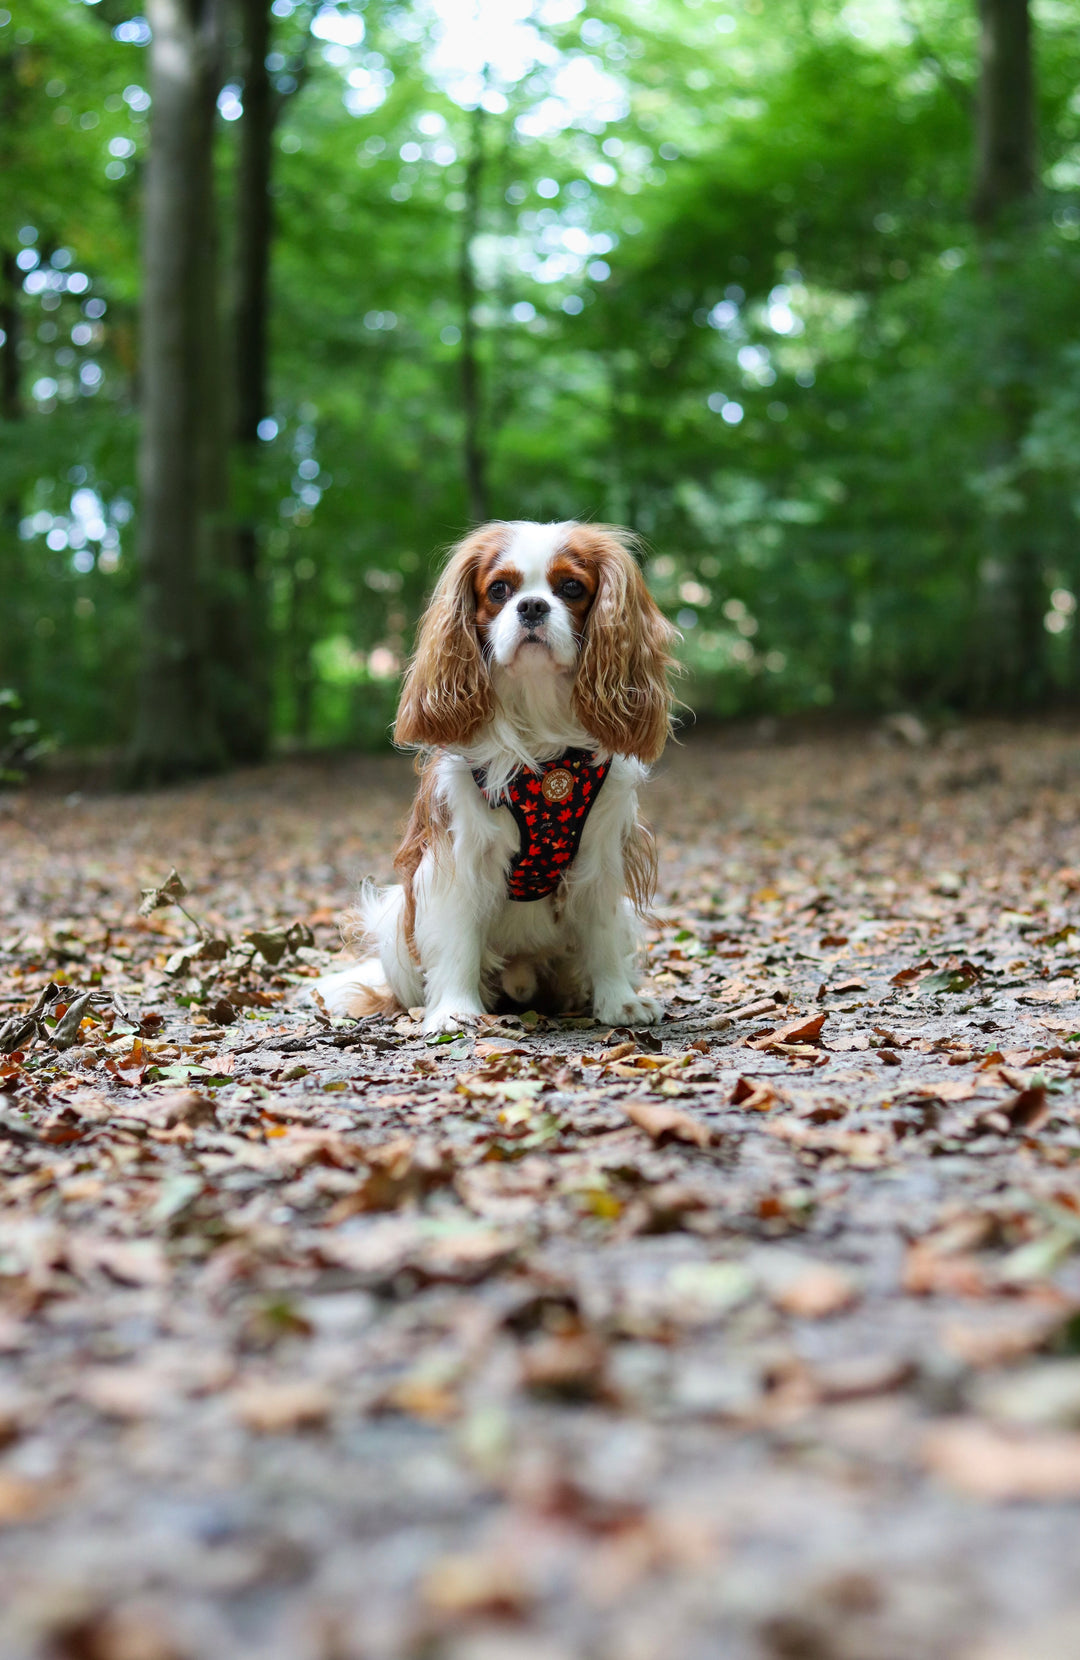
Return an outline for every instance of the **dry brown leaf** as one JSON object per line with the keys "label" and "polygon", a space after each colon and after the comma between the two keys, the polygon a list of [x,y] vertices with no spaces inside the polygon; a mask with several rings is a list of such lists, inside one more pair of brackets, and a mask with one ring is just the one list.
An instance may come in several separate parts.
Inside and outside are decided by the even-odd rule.
{"label": "dry brown leaf", "polygon": [[527,1345],[521,1355],[521,1374],[524,1385],[535,1393],[556,1396],[562,1399],[592,1399],[602,1396],[606,1387],[607,1354],[604,1345],[594,1334],[587,1332],[547,1335]]}
{"label": "dry brown leaf", "polygon": [[385,1407],[428,1422],[437,1423],[446,1422],[460,1412],[461,1404],[457,1395],[447,1382],[421,1369],[399,1379],[392,1385],[385,1398]]}
{"label": "dry brown leaf", "polygon": [[1006,1134],[1013,1131],[1033,1133],[1044,1125],[1052,1113],[1045,1085],[1039,1084],[1022,1089],[1010,1100],[996,1105],[979,1114],[976,1122]]}
{"label": "dry brown leaf", "polygon": [[915,1086],[909,1090],[905,1089],[904,1093],[906,1098],[914,1097],[949,1102],[965,1101],[978,1094],[980,1085],[973,1080],[963,1079],[949,1079],[938,1082]]}
{"label": "dry brown leaf", "polygon": [[903,968],[891,977],[890,983],[899,986],[907,985],[933,970],[938,966],[929,958],[919,964]]}
{"label": "dry brown leaf", "polygon": [[839,1313],[852,1306],[858,1299],[859,1293],[856,1284],[845,1271],[821,1262],[807,1265],[777,1288],[772,1295],[772,1301],[783,1312],[799,1318],[820,1319]]}
{"label": "dry brown leaf", "polygon": [[1055,1309],[1034,1307],[1024,1304],[1008,1311],[995,1310],[984,1320],[951,1321],[940,1336],[943,1348],[967,1365],[977,1369],[1005,1366],[1024,1358],[1042,1347],[1061,1324],[1061,1312]]}
{"label": "dry brown leaf", "polygon": [[984,1297],[991,1288],[991,1280],[986,1268],[974,1257],[967,1254],[943,1255],[929,1243],[919,1241],[909,1246],[905,1259],[902,1276],[902,1288],[907,1294],[917,1296],[940,1295],[951,1297]]}
{"label": "dry brown leaf", "polygon": [[324,1425],[333,1407],[333,1397],[325,1385],[315,1380],[280,1381],[274,1380],[255,1380],[238,1387],[232,1394],[232,1405],[237,1417],[248,1428],[260,1433],[271,1434],[283,1433]]}
{"label": "dry brown leaf", "polygon": [[521,1615],[534,1599],[535,1591],[519,1562],[493,1549],[489,1551],[446,1555],[433,1562],[423,1577],[420,1588],[421,1599],[430,1607],[446,1615],[505,1619]]}
{"label": "dry brown leaf", "polygon": [[1009,1434],[973,1419],[944,1424],[930,1431],[923,1441],[923,1460],[928,1469],[951,1486],[975,1498],[991,1501],[1050,1501],[1080,1498],[1080,1433]]}
{"label": "dry brown leaf", "polygon": [[162,1244],[156,1239],[126,1240],[101,1238],[75,1233],[66,1242],[65,1253],[72,1272],[82,1279],[87,1279],[97,1270],[101,1270],[120,1283],[135,1286],[161,1286],[169,1281],[171,1269]]}
{"label": "dry brown leaf", "polygon": [[889,1393],[901,1387],[910,1380],[915,1369],[911,1360],[904,1355],[892,1353],[872,1354],[851,1356],[818,1364],[813,1369],[813,1385],[818,1398],[831,1402],[852,1401]]}
{"label": "dry brown leaf", "polygon": [[672,1140],[695,1145],[704,1148],[710,1145],[715,1136],[708,1125],[684,1111],[661,1104],[640,1100],[631,1100],[620,1103],[627,1116],[654,1141],[660,1144]]}
{"label": "dry brown leaf", "polygon": [[724,1011],[729,1020],[744,1020],[755,1019],[770,1014],[774,1015],[777,1011],[777,1001],[774,997],[768,996]]}
{"label": "dry brown leaf", "polygon": [[125,1100],[122,1110],[124,1116],[142,1118],[157,1128],[173,1128],[180,1124],[193,1125],[216,1122],[216,1108],[213,1101],[193,1090],[184,1089],[169,1091],[158,1095],[150,1094],[133,1101]]}
{"label": "dry brown leaf", "polygon": [[153,1416],[169,1410],[176,1402],[176,1392],[160,1368],[138,1363],[95,1367],[83,1373],[79,1380],[79,1395],[93,1408],[107,1417],[135,1420]]}
{"label": "dry brown leaf", "polygon": [[743,1106],[749,1111],[768,1112],[788,1099],[767,1080],[757,1080],[740,1076],[733,1087],[730,1098],[731,1104]]}
{"label": "dry brown leaf", "polygon": [[792,1044],[815,1043],[820,1035],[828,1016],[828,1011],[822,1011],[812,1016],[802,1017],[776,1030],[749,1041],[747,1047],[763,1051],[767,1051],[775,1047]]}
{"label": "dry brown leaf", "polygon": [[52,1494],[50,1486],[44,1482],[24,1477],[12,1472],[0,1471],[0,1527],[20,1525],[37,1516],[47,1504]]}
{"label": "dry brown leaf", "polygon": [[512,1256],[518,1245],[517,1236],[482,1225],[464,1226],[452,1233],[436,1234],[425,1228],[415,1215],[407,1215],[373,1219],[357,1232],[338,1231],[324,1233],[318,1240],[318,1252],[325,1260],[353,1271],[364,1284],[380,1285],[391,1281],[405,1269],[410,1269],[428,1279],[467,1284],[480,1279]]}
{"label": "dry brown leaf", "polygon": [[791,1115],[769,1121],[765,1128],[766,1133],[788,1142],[800,1150],[820,1156],[839,1155],[860,1168],[875,1168],[887,1160],[893,1152],[890,1138],[877,1130],[850,1130],[828,1127],[817,1127]]}
{"label": "dry brown leaf", "polygon": [[634,1041],[626,1041],[600,1052],[599,1061],[604,1064],[620,1061],[636,1053],[639,1045]]}

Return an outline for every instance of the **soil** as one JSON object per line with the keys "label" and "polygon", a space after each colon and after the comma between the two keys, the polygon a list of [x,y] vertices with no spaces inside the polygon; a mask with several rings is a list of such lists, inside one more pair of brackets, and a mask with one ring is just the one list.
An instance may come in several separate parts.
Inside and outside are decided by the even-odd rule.
{"label": "soil", "polygon": [[662,851],[659,904],[647,938],[647,982],[667,1007],[656,1030],[604,1030],[590,1020],[494,1015],[462,1035],[426,1041],[413,1015],[331,1023],[302,994],[336,948],[335,920],[360,875],[386,876],[414,782],[409,762],[394,757],[291,762],[144,797],[32,787],[0,798],[0,1643],[5,1660],[906,1660],[1073,1660],[1080,1641],[1080,844],[1078,736],[1068,728],[977,726],[936,736],[908,726],[764,740],[704,733],[669,751],[645,799]]}

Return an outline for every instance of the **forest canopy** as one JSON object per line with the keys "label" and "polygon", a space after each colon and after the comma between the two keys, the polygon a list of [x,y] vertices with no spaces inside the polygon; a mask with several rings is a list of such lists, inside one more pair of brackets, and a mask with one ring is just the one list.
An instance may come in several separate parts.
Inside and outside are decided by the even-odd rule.
{"label": "forest canopy", "polygon": [[[593,518],[627,524],[643,537],[649,583],[683,632],[689,703],[702,714],[1035,708],[1076,695],[1080,422],[1080,3],[1061,0],[453,0],[319,4],[304,0],[151,0],[144,16],[120,0],[23,0],[0,12],[0,355],[0,683],[13,710],[69,746],[119,749],[135,739],[136,773],[159,778],[292,745],[385,741],[400,671],[439,551],[481,517]],[[182,84],[163,69],[168,42],[190,73]]]}

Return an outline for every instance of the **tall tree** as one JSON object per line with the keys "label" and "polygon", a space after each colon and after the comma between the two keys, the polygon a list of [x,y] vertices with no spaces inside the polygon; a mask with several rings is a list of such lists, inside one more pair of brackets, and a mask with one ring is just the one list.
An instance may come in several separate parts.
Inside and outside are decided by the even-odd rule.
{"label": "tall tree", "polygon": [[[24,697],[28,690],[27,640],[21,602],[23,588],[21,547],[19,533],[20,502],[17,493],[11,493],[0,505],[0,587],[7,596],[0,613],[0,686],[13,685]],[[6,424],[18,422],[23,414],[19,354],[21,327],[20,293],[21,276],[13,250],[0,250],[0,330],[3,334],[3,343],[0,347],[0,421]]]}
{"label": "tall tree", "polygon": [[473,113],[471,125],[471,147],[466,166],[459,260],[459,292],[461,308],[461,342],[460,367],[463,422],[463,462],[468,512],[472,524],[480,523],[488,517],[487,461],[482,435],[482,395],[481,372],[478,354],[477,285],[473,261],[473,243],[479,231],[486,158],[483,108],[479,103]]}
{"label": "tall tree", "polygon": [[978,225],[990,228],[998,225],[1004,212],[1029,205],[1035,188],[1035,151],[1034,79],[1031,23],[1028,0],[979,0],[979,89],[976,128],[976,178],[972,212]]}
{"label": "tall tree", "polygon": [[218,726],[231,760],[255,762],[266,754],[270,724],[270,678],[266,584],[257,525],[256,482],[260,423],[268,412],[267,340],[270,258],[273,226],[271,194],[272,142],[278,104],[266,64],[271,34],[270,0],[237,0],[238,73],[243,93],[243,114],[240,121],[233,221],[232,350],[233,525],[223,543],[213,610],[214,686]]}
{"label": "tall tree", "polygon": [[141,378],[142,417],[139,458],[140,681],[130,773],[135,782],[158,782],[210,770],[224,759],[209,694],[205,595],[214,510],[208,473],[218,442],[220,401],[215,395],[219,342],[215,326],[213,140],[221,58],[220,0],[148,0],[147,15],[153,34],[151,56],[152,131],[144,201]]}
{"label": "tall tree", "polygon": [[1022,705],[1041,697],[1045,684],[1045,587],[1031,501],[1036,481],[1023,462],[1023,444],[1032,416],[1031,365],[1035,356],[1026,284],[1018,267],[1028,251],[1036,175],[1035,82],[1029,0],[979,0],[979,78],[976,124],[976,177],[971,211],[981,238],[982,261],[992,308],[987,401],[995,416],[996,430],[988,456],[988,474],[1008,485],[991,493],[993,505],[987,517],[977,652],[981,659],[982,697],[987,702]]}
{"label": "tall tree", "polygon": [[[21,574],[21,549],[18,534],[20,504],[17,492],[11,491],[0,504],[0,586],[8,597],[0,624],[0,687],[13,684],[24,696],[27,691],[27,658],[24,619],[20,616]],[[20,304],[21,278],[13,247],[0,248],[0,330],[4,336],[0,351],[0,422],[15,423],[22,415],[20,352],[22,319]],[[14,130],[19,113],[19,47],[0,57],[0,128],[5,133]]]}

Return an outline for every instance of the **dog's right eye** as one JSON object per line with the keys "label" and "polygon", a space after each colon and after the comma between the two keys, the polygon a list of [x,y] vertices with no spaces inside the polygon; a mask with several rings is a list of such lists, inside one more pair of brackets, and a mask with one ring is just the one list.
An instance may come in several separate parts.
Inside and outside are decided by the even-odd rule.
{"label": "dog's right eye", "polygon": [[488,598],[495,603],[502,604],[508,599],[511,591],[509,583],[503,580],[497,580],[491,584],[488,590]]}

